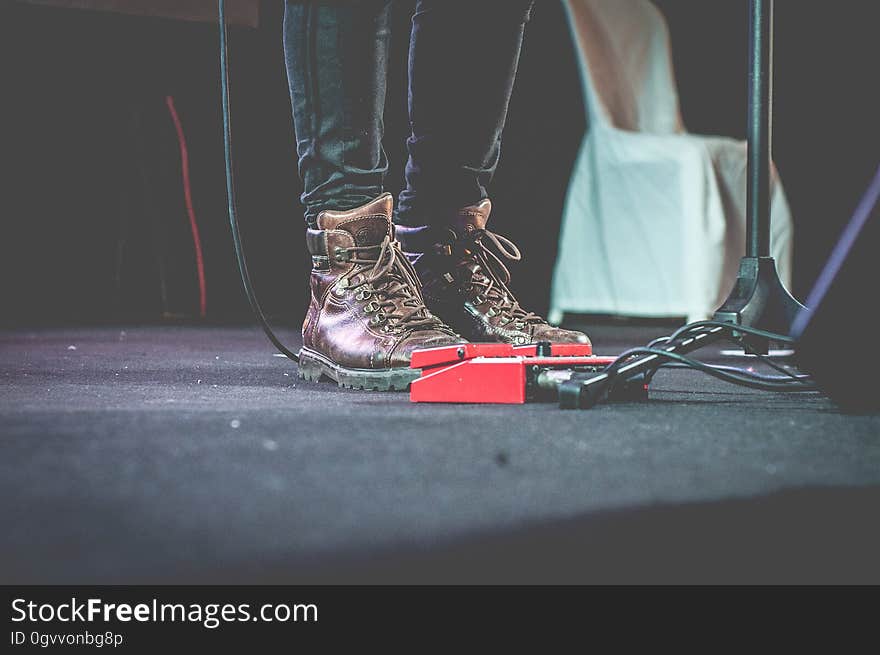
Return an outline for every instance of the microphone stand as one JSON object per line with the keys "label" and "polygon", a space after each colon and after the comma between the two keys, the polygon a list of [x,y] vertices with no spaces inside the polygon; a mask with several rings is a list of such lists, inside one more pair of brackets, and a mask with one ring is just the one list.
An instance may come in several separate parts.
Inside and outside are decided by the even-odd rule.
{"label": "microphone stand", "polygon": [[[773,0],[751,0],[750,17],[749,95],[748,114],[746,254],[742,259],[737,279],[731,294],[714,315],[714,320],[740,324],[786,335],[795,317],[803,307],[785,288],[780,281],[774,260],[770,255],[770,206],[772,111]],[[750,351],[762,354],[768,353],[768,339],[746,338]]]}

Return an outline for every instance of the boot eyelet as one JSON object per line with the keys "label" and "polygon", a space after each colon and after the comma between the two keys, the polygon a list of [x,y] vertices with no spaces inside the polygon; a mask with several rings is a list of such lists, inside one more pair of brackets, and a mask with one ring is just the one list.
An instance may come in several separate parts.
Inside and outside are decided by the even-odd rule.
{"label": "boot eyelet", "polygon": [[346,262],[350,260],[350,254],[348,250],[338,246],[334,248],[334,259],[338,262]]}
{"label": "boot eyelet", "polygon": [[363,301],[369,299],[372,295],[372,291],[368,289],[361,288],[356,295],[357,300]]}
{"label": "boot eyelet", "polygon": [[364,307],[364,311],[369,314],[376,312],[380,309],[380,305],[375,301],[371,301]]}
{"label": "boot eyelet", "polygon": [[386,322],[386,317],[384,313],[379,312],[371,318],[370,323],[372,325],[377,326],[382,324]]}

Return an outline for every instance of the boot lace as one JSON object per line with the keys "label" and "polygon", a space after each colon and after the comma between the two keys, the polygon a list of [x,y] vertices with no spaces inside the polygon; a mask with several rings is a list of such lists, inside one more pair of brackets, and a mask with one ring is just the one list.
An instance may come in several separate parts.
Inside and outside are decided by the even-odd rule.
{"label": "boot lace", "polygon": [[397,334],[405,332],[434,329],[453,334],[452,330],[428,310],[424,303],[417,275],[411,264],[402,253],[397,242],[386,236],[381,244],[368,246],[354,246],[346,249],[350,254],[349,261],[357,266],[350,278],[359,274],[363,275],[363,281],[352,287],[357,290],[356,299],[367,302],[367,312],[373,314],[371,321],[374,325],[384,324],[382,330]]}
{"label": "boot lace", "polygon": [[470,292],[475,294],[475,301],[479,304],[490,302],[494,311],[502,316],[501,326],[514,321],[519,329],[529,324],[541,324],[545,322],[543,318],[536,314],[523,309],[508,288],[511,278],[509,270],[500,257],[483,243],[486,238],[504,258],[513,261],[521,261],[521,253],[518,247],[508,238],[486,229],[479,229],[470,235],[463,252],[479,265],[473,272],[469,281]]}

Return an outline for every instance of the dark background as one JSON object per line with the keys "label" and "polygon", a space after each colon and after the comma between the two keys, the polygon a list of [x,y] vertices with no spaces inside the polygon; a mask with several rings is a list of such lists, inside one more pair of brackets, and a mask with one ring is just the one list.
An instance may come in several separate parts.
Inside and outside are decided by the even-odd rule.
{"label": "dark background", "polygon": [[[2,238],[0,252],[0,323],[20,324],[180,320],[197,315],[197,287],[191,239],[183,201],[178,145],[163,98],[173,95],[188,140],[194,202],[204,250],[210,321],[249,320],[249,310],[238,281],[227,223],[220,124],[217,33],[214,25],[6,3],[0,9],[3,93],[0,149],[4,166]],[[879,47],[870,3],[853,0],[831,3],[776,1],[774,156],[791,204],[796,228],[794,293],[803,298],[880,160],[880,103],[875,92]],[[574,157],[586,126],[574,55],[561,5],[554,0],[538,0],[528,29],[502,157],[492,194],[497,218],[494,227],[523,246],[528,261],[514,270],[521,299],[530,308],[545,312],[563,198]],[[281,42],[281,2],[262,2],[260,29],[231,28],[231,70],[235,160],[243,236],[255,284],[267,313],[296,326],[304,310],[307,264]],[[745,137],[748,5],[746,0],[657,0],[669,22],[683,114],[689,131]],[[386,116],[386,146],[393,165],[387,189],[401,188],[405,129],[405,55],[410,1],[396,7],[396,29]],[[477,56],[479,44],[455,43],[455,47],[473,47]]]}

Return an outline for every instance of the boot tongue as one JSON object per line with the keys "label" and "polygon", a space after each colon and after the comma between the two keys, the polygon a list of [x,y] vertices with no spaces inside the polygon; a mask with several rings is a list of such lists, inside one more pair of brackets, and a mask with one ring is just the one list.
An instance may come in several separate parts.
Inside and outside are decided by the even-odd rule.
{"label": "boot tongue", "polygon": [[317,221],[319,229],[328,230],[342,230],[351,234],[357,246],[373,246],[380,245],[386,236],[393,236],[391,218],[393,203],[393,197],[386,193],[372,201],[355,209],[344,211],[324,211],[319,214]]}
{"label": "boot tongue", "polygon": [[[458,236],[458,238],[466,238],[478,231],[485,229],[492,207],[490,199],[484,199],[480,203],[459,209],[451,218],[449,225]],[[485,280],[486,276],[482,267],[470,252],[459,263],[459,267],[464,268],[469,276],[479,276]]]}
{"label": "boot tongue", "polygon": [[[462,208],[455,213],[450,222],[450,226],[460,238],[466,238],[478,231],[485,229],[492,209],[491,201],[487,198],[476,204]],[[464,279],[487,282],[495,276],[491,270],[477,259],[474,252],[468,250],[458,263],[459,274],[464,274]],[[501,289],[496,289],[496,295],[501,293]]]}
{"label": "boot tongue", "polygon": [[487,198],[477,204],[462,208],[455,213],[450,222],[450,225],[458,235],[467,235],[476,231],[485,229],[492,208],[491,201]]}

